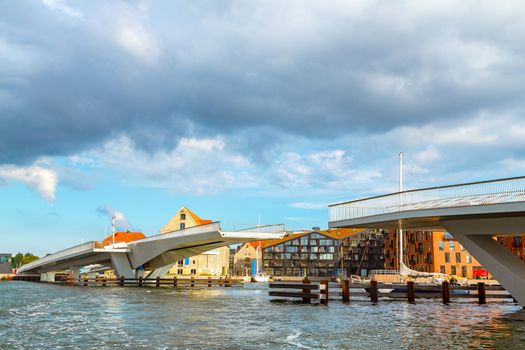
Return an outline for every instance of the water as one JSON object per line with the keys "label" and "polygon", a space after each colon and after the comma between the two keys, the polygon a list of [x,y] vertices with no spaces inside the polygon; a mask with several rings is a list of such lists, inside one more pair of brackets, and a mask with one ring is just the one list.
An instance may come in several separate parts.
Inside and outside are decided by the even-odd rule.
{"label": "water", "polygon": [[22,282],[1,282],[0,287],[0,349],[111,349],[118,348],[141,349],[407,349],[443,349],[488,348],[525,349],[525,310],[514,304],[490,304],[482,306],[462,303],[445,306],[437,301],[419,301],[414,305],[399,301],[381,302],[376,306],[364,301],[346,305],[335,301],[326,306],[270,301],[267,289],[258,289],[253,287],[192,290],[177,290],[166,288],[95,288],[68,287]]}

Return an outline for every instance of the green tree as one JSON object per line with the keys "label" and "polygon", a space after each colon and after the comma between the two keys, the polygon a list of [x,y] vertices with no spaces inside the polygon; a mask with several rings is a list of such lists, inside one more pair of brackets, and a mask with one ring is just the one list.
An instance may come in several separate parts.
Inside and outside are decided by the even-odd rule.
{"label": "green tree", "polygon": [[26,253],[23,258],[21,262],[23,266],[24,265],[27,264],[36,260],[40,258],[39,257],[34,255],[30,253]]}
{"label": "green tree", "polygon": [[14,270],[14,268],[19,268],[22,264],[22,260],[24,257],[24,255],[23,254],[19,252],[13,258],[12,256],[11,262],[11,266]]}

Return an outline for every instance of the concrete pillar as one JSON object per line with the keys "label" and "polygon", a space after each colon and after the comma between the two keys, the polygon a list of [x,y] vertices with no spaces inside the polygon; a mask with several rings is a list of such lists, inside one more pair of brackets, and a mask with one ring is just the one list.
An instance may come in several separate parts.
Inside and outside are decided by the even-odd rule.
{"label": "concrete pillar", "polygon": [[[525,307],[525,262],[521,260],[509,250],[492,238],[492,235],[499,233],[509,234],[510,233],[516,234],[523,230],[523,226],[512,228],[503,221],[498,221],[499,225],[494,226],[492,221],[486,221],[486,226],[479,222],[483,220],[460,220],[443,223],[448,232],[449,232],[480,262],[483,267],[487,269],[520,304]],[[509,220],[510,225],[513,220]]]}
{"label": "concrete pillar", "polygon": [[55,282],[55,272],[48,272],[46,273],[42,273],[41,276],[41,281],[50,282]]}
{"label": "concrete pillar", "polygon": [[163,277],[170,271],[174,264],[170,264],[156,269],[150,272],[147,276],[147,278],[154,278],[158,277],[162,278]]}
{"label": "concrete pillar", "polygon": [[70,276],[75,280],[73,281],[78,281],[80,274],[80,268],[78,267],[71,267],[69,268],[70,272]]}
{"label": "concrete pillar", "polygon": [[114,271],[118,277],[135,278],[135,272],[132,268],[126,253],[111,253],[111,259]]}

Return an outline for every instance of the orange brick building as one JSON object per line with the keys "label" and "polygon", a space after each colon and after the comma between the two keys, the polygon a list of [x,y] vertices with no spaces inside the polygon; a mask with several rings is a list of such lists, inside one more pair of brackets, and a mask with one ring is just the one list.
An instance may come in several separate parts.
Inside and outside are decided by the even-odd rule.
{"label": "orange brick building", "polygon": [[502,236],[497,238],[498,242],[499,242],[508,249],[513,252],[513,254],[517,255],[520,259],[525,260],[524,251],[524,246],[525,236]]}
{"label": "orange brick building", "polygon": [[[474,277],[474,271],[484,269],[480,265],[461,244],[445,231],[403,231],[404,245],[404,254],[403,261],[411,269],[423,272],[436,272],[470,278]],[[398,260],[397,256],[398,246],[398,230],[387,230],[385,233],[385,269],[398,269]]]}

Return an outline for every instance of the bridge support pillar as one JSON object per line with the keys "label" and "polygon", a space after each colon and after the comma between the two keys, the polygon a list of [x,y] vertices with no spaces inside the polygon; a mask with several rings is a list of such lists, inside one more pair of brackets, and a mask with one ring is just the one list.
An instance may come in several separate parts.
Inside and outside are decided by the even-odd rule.
{"label": "bridge support pillar", "polygon": [[148,278],[154,278],[158,277],[162,278],[163,277],[170,271],[174,264],[170,264],[159,268],[157,268],[149,273],[147,277]]}
{"label": "bridge support pillar", "polygon": [[111,253],[111,259],[113,267],[117,277],[135,278],[135,272],[132,268],[127,256],[127,254],[123,253]]}
{"label": "bridge support pillar", "polygon": [[525,307],[525,262],[520,259],[510,251],[497,242],[493,237],[494,234],[517,234],[523,231],[525,226],[512,226],[512,219],[500,220],[502,219],[482,219],[478,220],[458,220],[443,222],[443,226],[484,266],[521,305]]}
{"label": "bridge support pillar", "polygon": [[48,272],[44,273],[41,273],[40,281],[43,282],[55,282],[55,272]]}
{"label": "bridge support pillar", "polygon": [[71,278],[73,278],[73,280],[78,281],[78,280],[80,276],[80,268],[78,267],[71,267],[69,268],[70,272]]}

